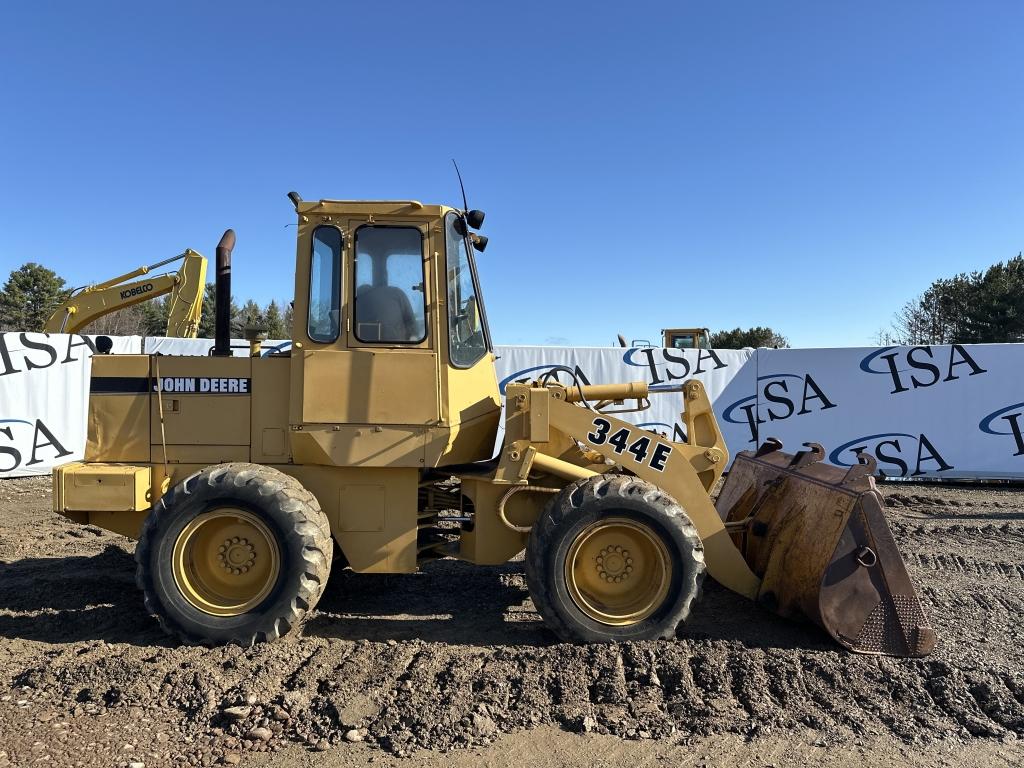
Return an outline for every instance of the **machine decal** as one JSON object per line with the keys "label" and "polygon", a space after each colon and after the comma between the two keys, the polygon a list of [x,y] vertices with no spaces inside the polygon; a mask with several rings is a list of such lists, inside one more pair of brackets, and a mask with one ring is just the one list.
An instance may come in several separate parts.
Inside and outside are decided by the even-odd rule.
{"label": "machine decal", "polygon": [[251,379],[247,378],[225,377],[163,377],[154,381],[153,390],[168,393],[232,394],[251,394]]}
{"label": "machine decal", "polygon": [[663,472],[668,459],[672,452],[672,446],[660,442],[655,444],[651,451],[652,438],[648,436],[642,436],[631,442],[631,431],[624,427],[609,435],[612,425],[607,419],[597,417],[592,422],[595,430],[587,434],[587,438],[594,446],[608,443],[617,455],[629,452],[638,463],[648,463],[651,468],[659,472]]}
{"label": "machine decal", "polygon": [[120,297],[123,299],[127,299],[134,296],[152,292],[154,288],[153,283],[147,283],[140,286],[133,287],[125,290],[120,291]]}
{"label": "machine decal", "polygon": [[210,394],[247,395],[252,393],[252,378],[226,377],[162,377],[158,378],[140,377],[93,377],[90,382],[90,391],[95,394],[144,394],[148,392],[157,392],[181,394]]}
{"label": "machine decal", "polygon": [[96,394],[144,394],[148,392],[149,382],[147,377],[94,377],[90,381],[90,392]]}

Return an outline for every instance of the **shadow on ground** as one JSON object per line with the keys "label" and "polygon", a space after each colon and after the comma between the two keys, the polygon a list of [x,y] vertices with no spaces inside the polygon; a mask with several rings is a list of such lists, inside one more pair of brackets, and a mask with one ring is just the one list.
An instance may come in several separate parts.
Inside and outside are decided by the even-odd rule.
{"label": "shadow on ground", "polygon": [[[416,639],[454,645],[495,645],[546,646],[558,641],[542,623],[530,602],[521,563],[484,567],[451,560],[431,562],[416,574],[356,574],[349,570],[336,570],[304,632],[308,636],[380,642]],[[131,554],[114,545],[95,555],[58,558],[29,558],[0,564],[0,637],[59,643],[98,640],[143,645],[174,645],[148,614],[134,582],[135,563]],[[814,626],[782,619],[707,580],[703,598],[678,634],[685,639],[738,642],[757,648],[829,648],[830,640]]]}
{"label": "shadow on ground", "polygon": [[467,645],[544,645],[556,642],[556,638],[545,629],[530,603],[520,563],[497,566],[476,566],[455,560],[442,560],[427,564],[419,573],[390,575],[356,574],[348,570],[334,574],[320,603],[317,617],[307,626],[306,634],[374,641],[419,639],[427,641]]}
{"label": "shadow on ground", "polygon": [[703,599],[694,606],[690,617],[680,629],[677,636],[697,641],[703,640],[738,642],[749,648],[765,649],[835,650],[837,646],[832,639],[814,624],[799,618],[789,619],[783,618],[728,590],[707,577],[704,582]]}
{"label": "shadow on ground", "polygon": [[9,562],[0,562],[0,637],[59,643],[98,640],[144,645],[165,644],[165,635],[146,613],[141,595],[134,583],[135,563],[131,554],[116,546],[109,546],[97,555],[56,558],[26,558]]}

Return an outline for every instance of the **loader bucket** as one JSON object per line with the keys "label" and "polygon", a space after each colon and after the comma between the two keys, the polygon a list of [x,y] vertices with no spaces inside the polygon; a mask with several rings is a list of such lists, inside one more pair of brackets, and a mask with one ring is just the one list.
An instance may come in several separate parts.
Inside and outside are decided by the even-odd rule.
{"label": "loader bucket", "polygon": [[854,652],[918,657],[929,654],[936,642],[936,635],[924,613],[884,515],[884,502],[874,483],[875,459],[866,453],[858,455],[859,463],[848,470],[821,463],[825,451],[817,444],[805,444],[808,449],[794,455],[783,452],[781,442],[770,438],[758,451],[738,453],[716,505],[734,542],[755,574],[762,579],[757,602],[786,617],[802,615],[816,623],[842,645]]}

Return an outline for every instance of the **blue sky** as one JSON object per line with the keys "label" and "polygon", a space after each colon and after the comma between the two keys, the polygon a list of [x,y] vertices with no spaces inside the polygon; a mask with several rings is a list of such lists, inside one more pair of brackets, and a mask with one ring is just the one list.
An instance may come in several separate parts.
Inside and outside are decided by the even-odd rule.
{"label": "blue sky", "polygon": [[210,256],[223,228],[236,228],[234,285],[238,298],[291,298],[295,219],[285,193],[294,188],[305,198],[395,198],[458,203],[450,157],[459,159],[473,206],[486,210],[489,248],[480,261],[492,329],[497,343],[612,344],[618,331],[630,338],[655,338],[663,326],[701,324],[717,329],[766,323],[787,335],[795,346],[869,345],[894,312],[936,278],[1010,258],[1024,247],[1021,212],[1024,204],[1024,70],[1019,53],[1024,3],[976,2],[368,3],[6,3],[0,11],[0,277],[27,260],[40,261],[79,286],[193,247]]}

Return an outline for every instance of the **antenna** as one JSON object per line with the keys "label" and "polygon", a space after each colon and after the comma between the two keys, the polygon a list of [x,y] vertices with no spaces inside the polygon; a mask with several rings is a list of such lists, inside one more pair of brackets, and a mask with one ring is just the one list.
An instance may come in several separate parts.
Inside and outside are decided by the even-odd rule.
{"label": "antenna", "polygon": [[452,161],[456,171],[460,185],[464,207],[463,210],[464,212],[468,211],[468,204],[465,190],[463,182],[459,168],[455,159],[453,157]]}

